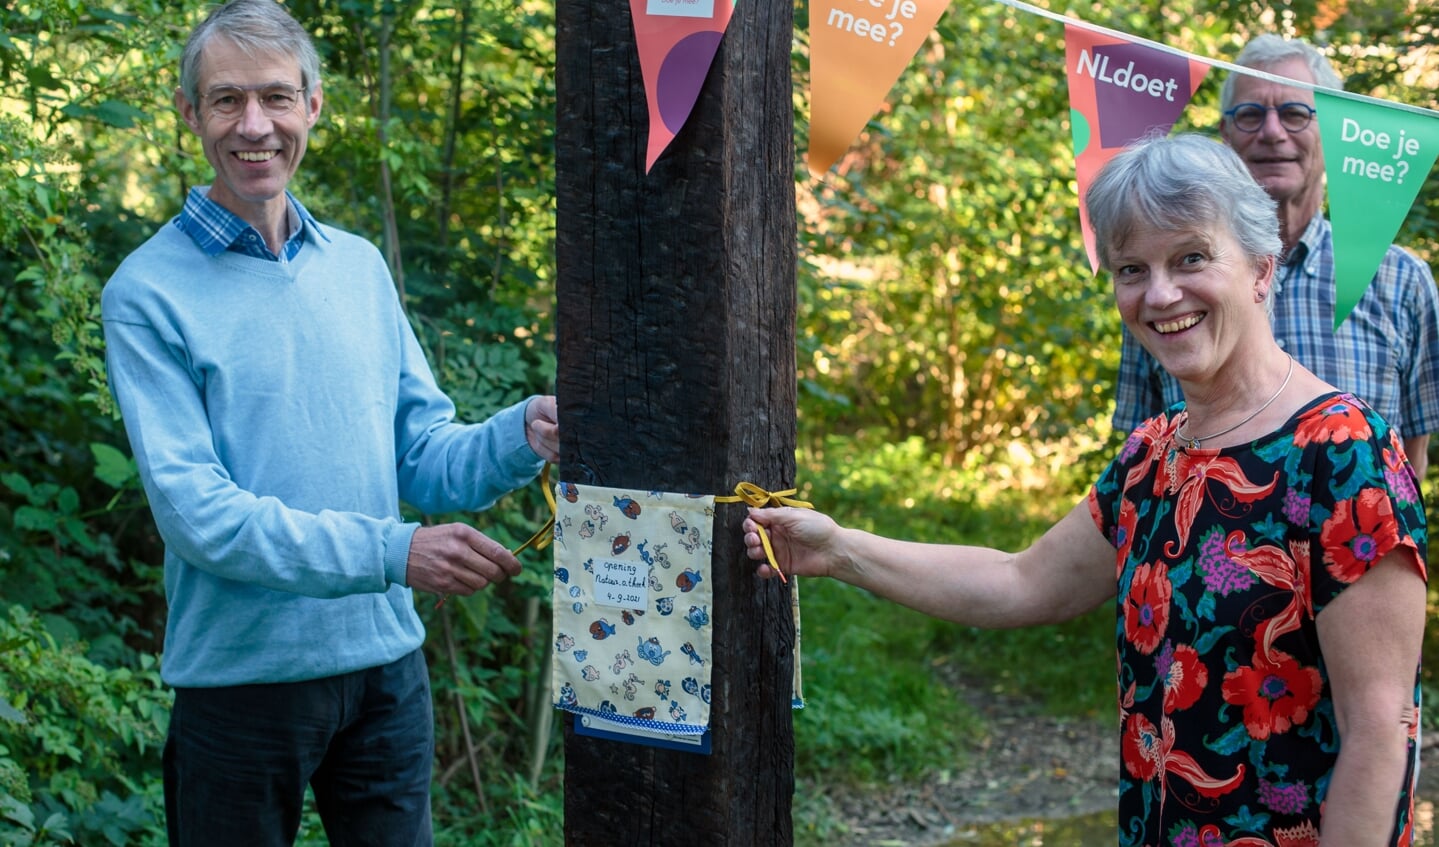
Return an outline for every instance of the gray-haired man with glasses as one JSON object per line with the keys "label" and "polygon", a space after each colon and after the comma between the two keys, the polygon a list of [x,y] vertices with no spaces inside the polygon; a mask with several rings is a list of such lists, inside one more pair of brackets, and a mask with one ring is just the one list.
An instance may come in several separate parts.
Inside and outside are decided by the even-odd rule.
{"label": "gray-haired man with glasses", "polygon": [[179,215],[124,260],[104,289],[102,304],[109,376],[165,551],[166,625],[161,676],[176,692],[163,758],[167,828],[171,845],[290,845],[298,834],[308,787],[332,845],[430,845],[430,792],[434,748],[432,703],[414,591],[466,596],[517,574],[521,565],[505,547],[464,522],[425,526],[401,516],[401,501],[429,514],[479,510],[535,477],[545,459],[558,459],[554,397],[529,397],[477,425],[457,422],[454,405],[438,386],[408,321],[382,256],[368,240],[318,222],[288,190],[323,104],[318,57],[308,34],[275,0],[231,0],[211,12],[186,42],[175,104],[216,172],[212,185],[191,190]]}
{"label": "gray-haired man with glasses", "polygon": [[[1277,201],[1284,252],[1269,296],[1275,335],[1281,346],[1324,380],[1365,400],[1402,434],[1410,463],[1421,481],[1426,471],[1429,434],[1439,428],[1439,300],[1430,268],[1398,245],[1390,248],[1363,298],[1336,332],[1334,328],[1335,294],[1332,233],[1322,210],[1325,194],[1325,168],[1313,89],[1232,71],[1222,86],[1220,135],[1239,155],[1256,181]],[[1178,384],[1125,332],[1118,379],[1114,428],[1127,432],[1180,399]],[[1341,90],[1342,82],[1327,58],[1307,42],[1266,34],[1249,41],[1234,63],[1278,77]]]}

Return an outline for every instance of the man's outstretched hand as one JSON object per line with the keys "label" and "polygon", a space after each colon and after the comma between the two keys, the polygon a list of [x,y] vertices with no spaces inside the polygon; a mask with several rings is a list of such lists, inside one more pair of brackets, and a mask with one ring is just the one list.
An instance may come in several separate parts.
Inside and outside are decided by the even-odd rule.
{"label": "man's outstretched hand", "polygon": [[517,558],[501,544],[468,525],[459,523],[417,528],[411,542],[407,567],[407,582],[410,588],[444,596],[451,594],[465,596],[519,574],[522,568]]}

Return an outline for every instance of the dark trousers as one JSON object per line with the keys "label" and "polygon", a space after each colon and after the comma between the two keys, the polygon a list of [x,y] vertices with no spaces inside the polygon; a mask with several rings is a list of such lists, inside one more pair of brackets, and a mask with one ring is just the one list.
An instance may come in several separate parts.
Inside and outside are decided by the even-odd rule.
{"label": "dark trousers", "polygon": [[287,847],[295,842],[301,820],[306,786],[312,787],[329,842],[334,846],[426,847],[432,843],[429,793],[434,749],[432,704],[425,656],[419,650],[388,665],[306,682],[177,689],[163,759],[167,828],[171,847]]}

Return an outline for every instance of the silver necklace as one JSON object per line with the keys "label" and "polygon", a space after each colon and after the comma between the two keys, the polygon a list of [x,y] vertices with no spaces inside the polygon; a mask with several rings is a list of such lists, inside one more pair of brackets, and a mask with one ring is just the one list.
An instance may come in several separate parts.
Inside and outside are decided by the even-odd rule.
{"label": "silver necklace", "polygon": [[[1288,368],[1286,376],[1277,391],[1255,411],[1239,422],[1221,431],[1200,437],[1192,437],[1184,434],[1176,429],[1176,436],[1184,446],[1190,449],[1199,449],[1202,441],[1220,437],[1236,430],[1253,420],[1277,400],[1289,383],[1294,370],[1294,359],[1290,354]],[[1186,414],[1185,424],[1188,425],[1188,418]]]}

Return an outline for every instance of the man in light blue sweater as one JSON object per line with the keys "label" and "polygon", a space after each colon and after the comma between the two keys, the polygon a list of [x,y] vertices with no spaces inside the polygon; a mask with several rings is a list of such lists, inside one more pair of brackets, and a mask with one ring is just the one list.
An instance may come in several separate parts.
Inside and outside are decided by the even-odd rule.
{"label": "man in light blue sweater", "polygon": [[431,700],[413,591],[467,595],[518,573],[521,565],[505,547],[464,523],[427,527],[401,520],[401,500],[427,512],[482,509],[534,478],[545,460],[557,460],[558,435],[554,397],[532,397],[475,426],[457,423],[454,406],[437,385],[402,309],[384,260],[368,241],[318,223],[287,190],[323,104],[318,57],[308,35],[274,0],[233,0],[212,12],[187,41],[175,103],[215,170],[213,185],[193,190],[179,215],[124,261],[104,289],[102,305],[110,380],[165,548],[165,585],[169,608],[161,674],[177,693],[164,756],[167,823],[171,845],[292,844],[309,784],[334,844],[430,844],[429,788],[434,745]]}

